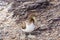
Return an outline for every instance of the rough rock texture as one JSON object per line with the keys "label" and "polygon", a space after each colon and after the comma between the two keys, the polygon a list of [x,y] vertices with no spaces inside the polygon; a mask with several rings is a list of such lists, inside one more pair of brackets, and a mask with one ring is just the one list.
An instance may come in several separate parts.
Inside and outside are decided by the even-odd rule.
{"label": "rough rock texture", "polygon": [[[46,0],[48,1],[44,0],[0,0],[0,8],[1,6],[0,11],[0,40],[60,40],[60,0]],[[37,26],[38,28],[38,26],[41,27],[37,29],[32,32],[31,35],[27,35],[27,33],[25,33],[20,30],[21,26],[20,27],[21,21],[24,21],[28,19],[30,15],[31,16],[32,15],[35,15],[36,17],[37,22],[35,23]],[[8,4],[12,3],[11,4],[11,5]]]}

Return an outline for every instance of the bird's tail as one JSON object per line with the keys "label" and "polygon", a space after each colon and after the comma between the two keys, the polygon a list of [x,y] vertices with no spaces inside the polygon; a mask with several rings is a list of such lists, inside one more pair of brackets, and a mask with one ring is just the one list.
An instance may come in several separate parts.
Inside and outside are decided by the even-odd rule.
{"label": "bird's tail", "polygon": [[36,22],[36,17],[33,15],[32,14],[29,18],[29,21],[32,22]]}

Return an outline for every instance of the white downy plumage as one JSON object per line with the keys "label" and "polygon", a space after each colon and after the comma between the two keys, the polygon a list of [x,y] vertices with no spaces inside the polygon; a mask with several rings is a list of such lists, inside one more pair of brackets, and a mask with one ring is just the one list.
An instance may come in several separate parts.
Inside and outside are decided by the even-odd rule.
{"label": "white downy plumage", "polygon": [[26,28],[24,29],[22,29],[22,31],[27,32],[32,32],[35,28],[35,26],[32,21],[32,23],[25,22],[26,24]]}

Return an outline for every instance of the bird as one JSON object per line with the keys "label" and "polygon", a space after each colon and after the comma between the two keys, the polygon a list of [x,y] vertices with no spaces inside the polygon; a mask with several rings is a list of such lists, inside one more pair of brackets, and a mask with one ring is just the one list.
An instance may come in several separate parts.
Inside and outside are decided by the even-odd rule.
{"label": "bird", "polygon": [[35,26],[36,27],[34,23],[36,21],[34,16],[31,16],[28,20],[24,21],[22,26],[21,29],[24,33],[25,32],[29,33],[35,30]]}

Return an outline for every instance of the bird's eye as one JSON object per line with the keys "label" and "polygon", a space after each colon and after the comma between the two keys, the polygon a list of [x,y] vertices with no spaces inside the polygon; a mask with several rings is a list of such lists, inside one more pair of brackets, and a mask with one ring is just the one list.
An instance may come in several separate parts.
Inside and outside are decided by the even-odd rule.
{"label": "bird's eye", "polygon": [[22,29],[25,29],[27,27],[23,26],[22,25]]}
{"label": "bird's eye", "polygon": [[25,29],[26,27],[26,25],[23,21],[22,29]]}

